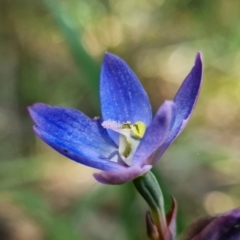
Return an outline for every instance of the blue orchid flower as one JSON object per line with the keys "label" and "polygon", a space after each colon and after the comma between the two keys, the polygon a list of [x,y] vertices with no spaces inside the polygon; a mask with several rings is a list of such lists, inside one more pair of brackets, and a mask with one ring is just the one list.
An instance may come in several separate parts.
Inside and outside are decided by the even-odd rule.
{"label": "blue orchid flower", "polygon": [[102,183],[109,184],[121,184],[130,181],[139,176],[144,174],[151,169],[154,164],[159,160],[165,151],[184,128],[188,121],[192,112],[199,94],[202,77],[202,62],[200,53],[197,54],[194,66],[182,84],[173,101],[165,101],[152,120],[152,112],[148,97],[139,80],[126,63],[118,57],[106,52],[101,70],[100,91],[102,118],[97,118],[91,119],[78,110],[60,107],[52,107],[41,103],[37,103],[29,107],[29,112],[35,123],[34,130],[38,137],[61,154],[81,164],[101,170],[102,172],[94,174],[95,179]]}

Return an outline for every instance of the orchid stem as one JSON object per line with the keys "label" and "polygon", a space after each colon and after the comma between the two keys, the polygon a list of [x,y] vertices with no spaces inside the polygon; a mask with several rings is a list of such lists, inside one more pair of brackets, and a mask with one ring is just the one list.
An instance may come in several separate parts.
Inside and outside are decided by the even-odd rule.
{"label": "orchid stem", "polygon": [[151,209],[154,222],[158,229],[160,237],[160,239],[164,239],[164,234],[167,229],[167,225],[164,207],[164,201],[162,192],[160,187],[154,175],[150,170],[149,172],[148,172],[144,175],[133,180],[134,185],[138,191],[142,196],[148,204]]}

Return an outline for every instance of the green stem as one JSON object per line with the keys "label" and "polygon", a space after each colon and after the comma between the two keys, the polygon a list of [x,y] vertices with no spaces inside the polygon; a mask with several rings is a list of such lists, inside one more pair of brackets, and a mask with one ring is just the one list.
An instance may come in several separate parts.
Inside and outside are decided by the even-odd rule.
{"label": "green stem", "polygon": [[164,239],[164,234],[167,228],[167,224],[165,215],[163,194],[160,187],[154,175],[150,170],[149,172],[144,175],[133,180],[134,185],[138,191],[142,196],[148,204],[151,209],[154,222],[156,225],[158,229],[161,239]]}

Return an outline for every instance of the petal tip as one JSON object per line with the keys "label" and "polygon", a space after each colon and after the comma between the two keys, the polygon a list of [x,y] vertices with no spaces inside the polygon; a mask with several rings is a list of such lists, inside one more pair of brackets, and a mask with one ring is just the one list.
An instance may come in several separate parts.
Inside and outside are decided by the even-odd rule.
{"label": "petal tip", "polygon": [[27,109],[31,118],[35,121],[36,119],[36,117],[40,111],[41,112],[43,110],[44,110],[49,107],[48,105],[41,103],[35,103],[27,107]]}
{"label": "petal tip", "polygon": [[195,66],[197,66],[201,68],[202,70],[203,56],[203,55],[201,51],[197,52],[195,60]]}
{"label": "petal tip", "polygon": [[33,105],[27,107],[27,110],[31,118],[34,120],[35,111],[37,106],[36,107],[36,102],[35,104],[31,104]]}
{"label": "petal tip", "polygon": [[112,53],[106,51],[104,57],[107,57],[112,55]]}
{"label": "petal tip", "polygon": [[41,103],[35,103],[27,107],[27,110],[30,112],[34,111],[34,109]]}
{"label": "petal tip", "polygon": [[35,103],[27,107],[28,111],[31,112],[38,109],[38,108],[43,107],[49,107],[49,106],[43,103]]}
{"label": "petal tip", "polygon": [[163,106],[164,104],[167,108],[171,108],[171,109],[175,107],[177,105],[173,102],[175,101],[170,100],[166,100],[165,102],[164,100]]}
{"label": "petal tip", "polygon": [[27,110],[31,117],[32,113],[33,110],[34,106],[34,105],[30,105],[32,106],[28,106],[27,109]]}
{"label": "petal tip", "polygon": [[114,66],[119,65],[125,65],[127,66],[124,66],[128,68],[127,63],[126,65],[125,61],[118,56],[112,53],[106,52],[105,53],[103,61],[103,66],[102,64],[103,68],[105,66],[109,67],[110,65]]}
{"label": "petal tip", "polygon": [[198,51],[196,55],[196,58],[201,58],[202,60],[202,55],[203,55],[201,51]]}
{"label": "petal tip", "polygon": [[115,55],[111,53],[107,52],[105,52],[104,59],[104,63],[107,62],[117,59],[119,58]]}

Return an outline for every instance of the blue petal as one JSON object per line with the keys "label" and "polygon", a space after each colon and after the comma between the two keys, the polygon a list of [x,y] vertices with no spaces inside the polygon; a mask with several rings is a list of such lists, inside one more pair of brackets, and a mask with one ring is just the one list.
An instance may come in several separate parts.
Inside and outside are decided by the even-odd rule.
{"label": "blue petal", "polygon": [[164,143],[157,151],[154,156],[153,163],[156,163],[161,157],[165,151],[182,131],[186,125],[191,115],[197,101],[202,80],[202,64],[201,53],[196,54],[195,64],[194,66],[182,84],[176,95],[174,99],[176,106],[176,118],[172,121],[170,134]]}
{"label": "blue petal", "polygon": [[101,125],[100,119],[92,120],[79,111],[67,108],[53,107],[43,104],[36,104],[28,108],[32,118],[36,124],[36,130],[39,136],[46,142],[57,150],[61,149],[60,153],[66,152],[70,152],[76,155],[76,161],[78,161],[77,156],[79,153],[79,158],[84,158],[89,159],[89,161],[97,156],[104,159],[110,156],[113,152],[117,150],[115,145],[108,135],[105,129]]}
{"label": "blue petal", "polygon": [[145,165],[146,164],[152,164],[149,162],[149,158],[153,153],[155,151],[156,151],[165,139],[167,135],[168,133],[169,135],[171,121],[174,115],[175,105],[172,101],[165,101],[161,107],[160,107],[153,120],[149,127],[147,128],[143,138],[142,138],[138,147],[133,157],[133,164]]}
{"label": "blue petal", "polygon": [[[119,122],[125,122],[130,121],[133,123],[140,121],[144,122],[148,126],[152,119],[152,115],[151,108],[148,97],[146,93],[141,84],[136,76],[125,62],[118,57],[112,54],[106,53],[104,59],[101,72],[100,92],[101,102],[102,115],[104,120],[111,120]],[[118,135],[110,130],[109,129],[109,133],[114,140],[118,143]]]}
{"label": "blue petal", "polygon": [[114,162],[112,162],[105,158],[99,155],[92,147],[93,146],[87,146],[79,145],[79,142],[77,141],[66,139],[61,137],[57,137],[52,135],[47,132],[44,131],[37,126],[34,126],[34,130],[37,135],[46,143],[54,149],[63,155],[75,161],[84,165],[105,171],[116,170],[120,170],[125,169],[125,168]]}

